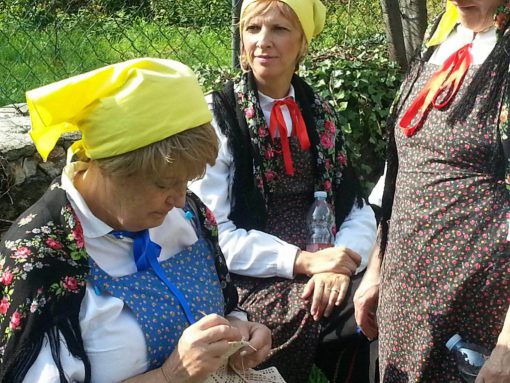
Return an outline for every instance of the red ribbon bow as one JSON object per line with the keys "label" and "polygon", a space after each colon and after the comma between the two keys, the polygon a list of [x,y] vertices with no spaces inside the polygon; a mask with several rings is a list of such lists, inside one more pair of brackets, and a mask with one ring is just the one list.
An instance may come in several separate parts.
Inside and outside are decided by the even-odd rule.
{"label": "red ribbon bow", "polygon": [[287,138],[288,130],[281,109],[284,104],[288,108],[293,125],[292,135],[297,136],[303,151],[310,148],[310,143],[306,128],[306,126],[299,107],[292,97],[288,97],[287,99],[276,101],[273,105],[270,117],[270,123],[269,130],[272,138],[274,139],[277,128],[280,134],[283,156],[286,173],[289,175],[294,175],[295,171],[293,164],[288,137]]}
{"label": "red ribbon bow", "polygon": [[[416,131],[420,128],[431,106],[437,109],[442,109],[449,105],[456,95],[472,61],[471,51],[472,43],[469,43],[455,52],[447,59],[439,70],[435,72],[429,81],[421,91],[402,117],[400,121],[400,126],[407,137],[414,135]],[[415,125],[410,125],[415,121]]]}

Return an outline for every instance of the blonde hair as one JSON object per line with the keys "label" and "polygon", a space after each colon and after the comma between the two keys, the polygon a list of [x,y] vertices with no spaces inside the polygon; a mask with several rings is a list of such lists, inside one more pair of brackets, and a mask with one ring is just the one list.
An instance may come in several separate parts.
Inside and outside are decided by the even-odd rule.
{"label": "blonde hair", "polygon": [[277,8],[284,17],[288,20],[297,28],[298,28],[301,34],[301,42],[302,46],[296,62],[296,71],[299,67],[299,64],[306,55],[308,50],[308,44],[302,26],[296,13],[286,4],[278,0],[259,0],[247,6],[240,18],[239,24],[240,40],[240,62],[241,68],[244,72],[248,72],[250,69],[248,59],[244,51],[243,32],[245,26],[254,16],[263,15],[274,8]]}
{"label": "blonde hair", "polygon": [[116,156],[102,159],[93,160],[104,175],[112,176],[128,177],[137,174],[153,179],[159,179],[170,178],[190,181],[202,177],[205,172],[207,164],[214,165],[218,152],[218,141],[215,131],[209,123],[184,131],[157,142],[130,152]]}

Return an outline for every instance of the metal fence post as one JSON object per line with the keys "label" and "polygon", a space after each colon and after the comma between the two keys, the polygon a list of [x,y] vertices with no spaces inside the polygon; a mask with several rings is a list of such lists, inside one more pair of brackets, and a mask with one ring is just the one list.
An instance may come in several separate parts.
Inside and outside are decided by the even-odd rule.
{"label": "metal fence post", "polygon": [[232,69],[239,69],[240,67],[239,61],[240,47],[239,26],[239,22],[242,0],[232,0]]}

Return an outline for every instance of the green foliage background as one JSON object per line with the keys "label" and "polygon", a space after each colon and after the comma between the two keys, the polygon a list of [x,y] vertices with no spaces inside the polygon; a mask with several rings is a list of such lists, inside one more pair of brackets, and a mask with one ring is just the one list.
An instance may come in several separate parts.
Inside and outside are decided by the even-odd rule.
{"label": "green foliage background", "polygon": [[380,45],[367,43],[354,48],[313,53],[310,59],[305,62],[301,74],[318,91],[324,96],[330,99],[337,113],[340,125],[345,135],[351,160],[361,178],[366,192],[370,191],[383,169],[385,146],[384,137],[388,112],[401,79],[399,68],[387,59],[384,47]]}
{"label": "green foliage background", "polygon": [[[231,0],[0,0],[0,105],[23,101],[26,90],[111,63],[142,56],[173,58],[188,64],[194,69],[205,90],[217,89],[235,72],[231,67]],[[312,44],[310,53],[298,72],[318,91],[330,100],[338,114],[355,167],[362,178],[365,189],[369,191],[382,171],[385,147],[384,138],[388,111],[402,77],[398,67],[388,59],[381,10],[378,0],[323,0],[328,8],[328,17],[325,30]],[[429,0],[430,13],[436,13],[442,6],[443,0]]]}

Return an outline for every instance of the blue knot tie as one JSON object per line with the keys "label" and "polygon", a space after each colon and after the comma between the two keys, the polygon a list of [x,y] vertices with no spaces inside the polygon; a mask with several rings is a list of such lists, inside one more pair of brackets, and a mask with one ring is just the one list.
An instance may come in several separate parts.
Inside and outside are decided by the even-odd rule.
{"label": "blue knot tie", "polygon": [[149,230],[147,229],[138,232],[120,231],[112,231],[111,234],[118,238],[127,237],[133,239],[133,252],[136,265],[138,271],[145,271],[156,261],[161,252],[161,247],[150,239]]}
{"label": "blue knot tie", "polygon": [[136,265],[138,271],[145,271],[151,268],[158,277],[169,289],[178,300],[190,324],[195,322],[188,303],[183,294],[169,281],[157,259],[161,252],[161,247],[150,239],[149,230],[146,229],[138,232],[120,231],[112,231],[111,234],[118,238],[127,237],[133,239],[133,252]]}

